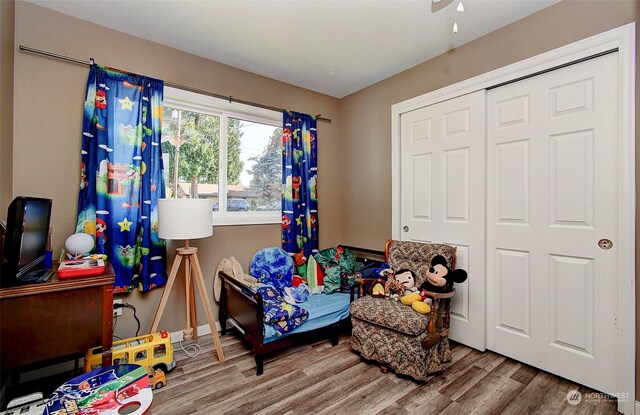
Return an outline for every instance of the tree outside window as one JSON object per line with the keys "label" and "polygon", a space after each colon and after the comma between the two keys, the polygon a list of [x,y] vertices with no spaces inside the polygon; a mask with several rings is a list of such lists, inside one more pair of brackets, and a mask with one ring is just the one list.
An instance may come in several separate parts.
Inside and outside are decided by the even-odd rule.
{"label": "tree outside window", "polygon": [[[162,136],[162,149],[167,197],[211,198],[215,224],[217,215],[222,215],[217,221],[231,224],[244,222],[232,218],[245,217],[251,223],[275,223],[279,220],[282,189],[281,180],[282,169],[281,128],[276,126],[280,124],[281,114],[274,113],[264,120],[254,115],[243,116],[214,106],[194,105],[190,98],[183,107],[178,100],[165,90],[165,101],[163,117]],[[180,90],[176,95],[192,93]],[[202,101],[215,99],[204,96]]]}

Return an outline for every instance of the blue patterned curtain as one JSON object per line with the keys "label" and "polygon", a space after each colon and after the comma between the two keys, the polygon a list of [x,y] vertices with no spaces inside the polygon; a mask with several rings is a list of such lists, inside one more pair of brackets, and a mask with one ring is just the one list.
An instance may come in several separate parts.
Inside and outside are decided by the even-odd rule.
{"label": "blue patterned curtain", "polygon": [[316,119],[309,115],[285,111],[283,115],[283,160],[282,165],[283,171],[282,178],[283,182],[282,217],[282,248],[289,253],[297,253],[302,252],[306,257],[318,251],[318,214],[317,207],[318,203],[317,182],[317,142]]}
{"label": "blue patterned curtain", "polygon": [[162,173],[161,136],[163,81],[137,75],[125,73],[109,68],[92,65],[87,84],[82,137],[81,174],[76,232],[83,232],[95,236],[96,252],[106,254],[115,271],[115,292],[129,292],[137,286],[142,292],[166,283],[166,243],[157,236],[157,200],[165,196],[165,187]]}

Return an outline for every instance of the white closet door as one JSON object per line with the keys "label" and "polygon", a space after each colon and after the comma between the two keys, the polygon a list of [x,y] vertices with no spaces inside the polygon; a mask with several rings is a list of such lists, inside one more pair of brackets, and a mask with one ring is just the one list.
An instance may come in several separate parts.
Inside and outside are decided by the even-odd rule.
{"label": "white closet door", "polygon": [[451,339],[483,351],[485,346],[485,193],[485,90],[474,93],[402,114],[401,119],[401,212],[402,240],[444,243],[457,247],[457,267],[467,270],[469,277],[466,283],[457,285],[451,311]]}
{"label": "white closet door", "polygon": [[[618,368],[618,335],[616,327],[618,304],[618,258],[617,239],[618,217],[618,85],[617,54],[611,54],[488,91],[487,99],[487,166],[487,348],[598,390],[611,393],[617,392]],[[598,246],[600,239],[607,249],[607,239],[614,244],[609,250]]]}

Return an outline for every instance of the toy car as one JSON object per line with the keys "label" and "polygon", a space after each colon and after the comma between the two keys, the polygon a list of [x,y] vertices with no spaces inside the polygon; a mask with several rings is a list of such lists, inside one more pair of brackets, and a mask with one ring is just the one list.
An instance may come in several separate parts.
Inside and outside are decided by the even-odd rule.
{"label": "toy car", "polygon": [[165,373],[160,369],[156,369],[153,373],[149,373],[150,384],[151,384],[152,389],[159,389],[165,386],[167,382],[166,379]]}

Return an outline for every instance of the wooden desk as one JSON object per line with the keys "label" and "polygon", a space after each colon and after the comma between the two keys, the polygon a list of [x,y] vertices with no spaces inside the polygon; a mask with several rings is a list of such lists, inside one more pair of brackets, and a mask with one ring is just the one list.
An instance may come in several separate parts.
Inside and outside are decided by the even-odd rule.
{"label": "wooden desk", "polygon": [[102,361],[103,367],[111,365],[114,272],[112,266],[108,263],[107,271],[101,276],[59,280],[55,274],[48,282],[0,288],[0,368],[7,370],[22,367],[31,366],[48,361],[76,357],[90,348],[102,345]]}

